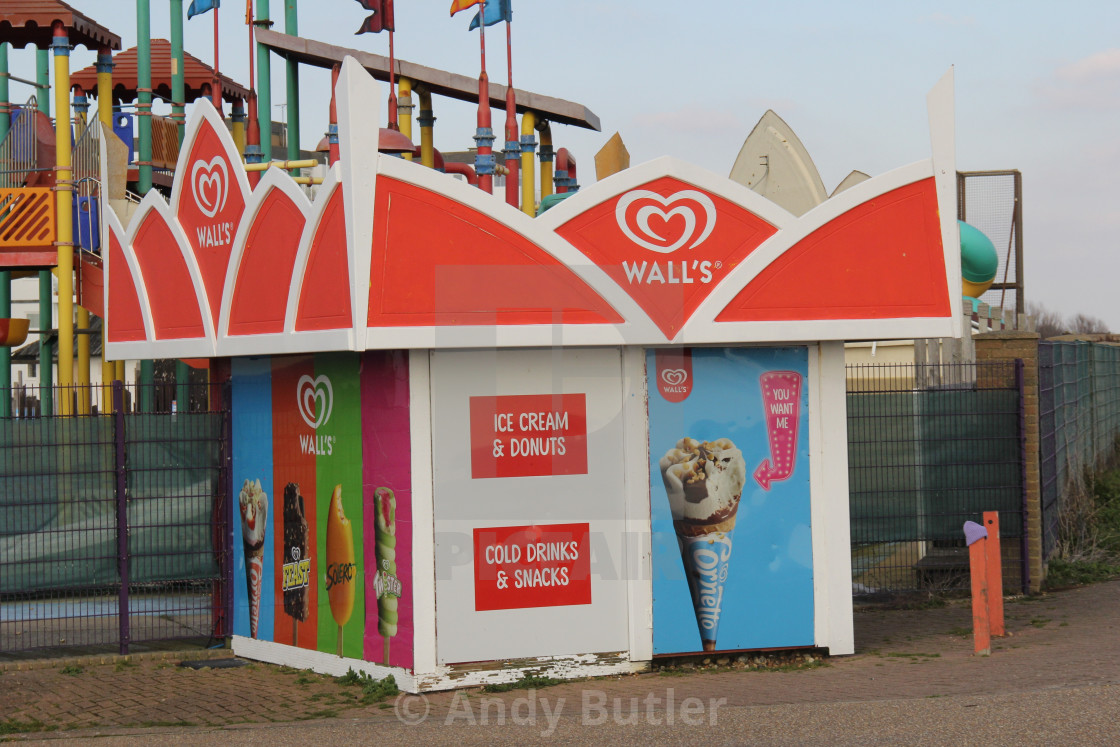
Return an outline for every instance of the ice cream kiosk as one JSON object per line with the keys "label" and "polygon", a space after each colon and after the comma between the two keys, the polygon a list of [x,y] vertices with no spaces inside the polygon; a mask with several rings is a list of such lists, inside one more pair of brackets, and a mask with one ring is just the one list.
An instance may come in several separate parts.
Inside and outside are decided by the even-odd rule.
{"label": "ice cream kiosk", "polygon": [[954,336],[960,305],[950,76],[929,94],[933,157],[862,182],[798,218],[730,180],[671,158],[653,160],[590,185],[535,218],[443,173],[377,151],[378,84],[348,58],[336,85],[341,156],[312,200],[286,175],[273,168],[251,191],[233,142],[214,111],[200,103],[189,122],[170,202],[150,192],[126,227],[106,214],[108,351],[113,359],[206,357],[227,361],[232,393],[233,652],[241,656],[339,675],[353,668],[415,692],[518,679],[528,672],[568,678],[637,671],[661,655],[815,647],[840,655],[853,652],[843,341]]}

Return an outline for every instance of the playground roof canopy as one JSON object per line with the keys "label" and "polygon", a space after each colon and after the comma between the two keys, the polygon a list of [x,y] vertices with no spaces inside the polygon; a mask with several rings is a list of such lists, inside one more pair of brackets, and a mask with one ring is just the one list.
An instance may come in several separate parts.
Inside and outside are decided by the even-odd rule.
{"label": "playground roof canopy", "polygon": [[113,50],[121,49],[120,37],[60,0],[5,0],[0,6],[0,40],[10,43],[14,49],[30,46],[46,49],[50,46],[53,36],[52,23],[58,19],[68,28],[69,43],[73,46],[83,46],[91,50],[106,46]]}
{"label": "playground roof canopy", "polygon": [[[389,81],[389,57],[258,28],[255,33],[257,41],[286,58],[317,67],[328,68],[341,63],[346,56],[353,56],[376,80]],[[395,59],[397,77],[408,77],[415,85],[423,85],[431,93],[467,102],[478,102],[478,79]],[[516,107],[519,112],[531,111],[549,121],[600,131],[600,121],[598,116],[580,104],[515,88]],[[491,106],[500,109],[505,107],[506,86],[491,82],[489,88]]]}
{"label": "playground roof canopy", "polygon": [[[114,56],[113,83],[113,98],[118,101],[134,101],[137,97],[138,61],[138,47],[133,47]],[[150,41],[151,67],[151,87],[156,95],[168,101],[172,101],[172,86],[171,45],[169,41],[157,38]],[[184,68],[185,104],[204,97],[202,90],[203,85],[212,85],[215,77],[214,69],[188,53],[184,52]],[[219,73],[223,99],[232,102],[237,99],[247,99],[249,94],[247,89],[227,76]],[[71,74],[71,85],[80,87],[87,91],[96,91],[97,83],[96,64]]]}

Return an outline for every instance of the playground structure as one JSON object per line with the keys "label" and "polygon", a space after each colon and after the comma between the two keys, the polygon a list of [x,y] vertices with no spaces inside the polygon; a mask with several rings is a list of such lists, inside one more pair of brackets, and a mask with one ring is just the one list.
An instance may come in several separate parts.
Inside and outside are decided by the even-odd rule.
{"label": "playground structure", "polygon": [[[552,123],[599,129],[598,117],[581,105],[506,86],[492,84],[486,102],[521,114],[521,132],[514,117],[507,122],[504,164],[483,158],[476,165],[447,161],[435,146],[433,96],[477,102],[489,84],[484,75],[478,80],[402,61],[298,38],[297,2],[285,2],[285,33],[271,30],[269,0],[258,0],[251,32],[261,86],[246,88],[183,49],[183,1],[171,0],[171,39],[152,38],[147,0],[137,4],[137,46],[121,51],[120,37],[62,0],[39,0],[0,11],[0,257],[0,319],[11,319],[12,280],[36,274],[39,279],[38,334],[41,414],[86,414],[100,398],[103,412],[110,411],[108,383],[125,378],[125,361],[102,361],[102,397],[92,397],[89,349],[90,315],[103,316],[103,210],[113,210],[126,225],[144,194],[153,189],[170,192],[183,135],[186,107],[203,98],[230,106],[229,126],[251,185],[268,169],[308,170],[338,158],[333,101],[321,158],[300,150],[299,71],[300,65],[338,70],[344,56],[356,57],[378,80],[399,77],[399,108],[395,89],[391,95],[392,118],[381,130],[381,150],[466,179],[471,185],[486,186],[496,174],[505,179],[505,200],[534,215],[538,200],[578,189],[575,158],[566,148],[552,149]],[[286,123],[287,159],[273,159],[275,123],[271,122],[271,63],[275,55],[285,59],[289,100]],[[37,72],[34,82],[8,74],[9,49],[35,49]],[[23,343],[17,335],[0,350],[0,391],[12,387],[11,346]],[[71,73],[68,54],[74,46],[98,51],[96,64]],[[10,82],[30,85],[35,93],[23,104],[10,103]],[[170,117],[151,113],[155,98],[171,104]],[[139,361],[140,381],[151,382],[152,360]],[[295,176],[296,183],[309,187],[321,184],[321,176]],[[179,361],[175,378],[186,380],[187,364]],[[0,403],[0,417],[11,414],[9,399]],[[540,184],[535,182],[538,132]],[[90,96],[96,99],[95,116],[89,117]],[[391,30],[392,2],[385,28]],[[150,409],[151,401],[140,401],[140,409]],[[420,141],[412,143],[414,125]]]}

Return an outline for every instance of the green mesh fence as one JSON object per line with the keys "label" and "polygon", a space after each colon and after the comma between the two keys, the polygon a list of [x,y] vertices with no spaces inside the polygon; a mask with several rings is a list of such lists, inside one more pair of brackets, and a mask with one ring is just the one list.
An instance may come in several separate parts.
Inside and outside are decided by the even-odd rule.
{"label": "green mesh fence", "polygon": [[967,580],[967,558],[962,529],[965,520],[980,522],[985,511],[998,511],[1005,558],[1005,584],[1012,588],[1021,583],[1023,520],[1023,455],[1019,390],[1014,362],[930,366],[849,366],[847,406],[851,543],[853,550],[853,578],[856,593],[901,592],[933,588],[961,588]]}

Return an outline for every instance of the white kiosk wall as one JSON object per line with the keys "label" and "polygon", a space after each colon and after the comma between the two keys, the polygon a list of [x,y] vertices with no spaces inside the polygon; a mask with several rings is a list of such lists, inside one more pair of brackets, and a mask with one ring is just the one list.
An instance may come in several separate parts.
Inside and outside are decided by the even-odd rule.
{"label": "white kiosk wall", "polygon": [[437,660],[439,664],[497,659],[625,652],[629,647],[626,549],[627,487],[623,406],[623,359],[619,349],[464,350],[431,353],[432,445],[436,588]]}

